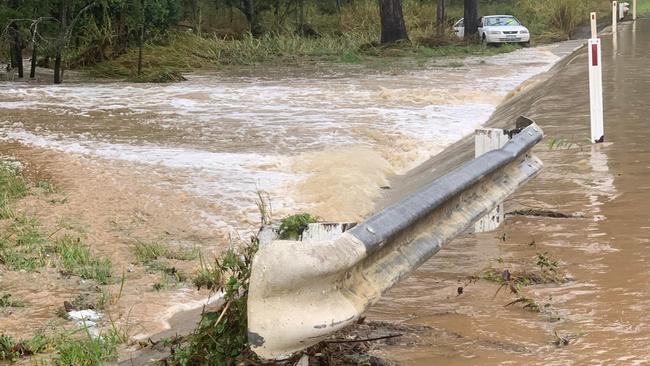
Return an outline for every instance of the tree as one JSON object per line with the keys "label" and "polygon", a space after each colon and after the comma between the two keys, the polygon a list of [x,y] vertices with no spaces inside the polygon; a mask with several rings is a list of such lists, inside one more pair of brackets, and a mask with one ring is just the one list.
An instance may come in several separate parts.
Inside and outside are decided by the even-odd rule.
{"label": "tree", "polygon": [[[77,0],[60,0],[59,20],[59,34],[55,44],[54,84],[60,84],[62,81],[63,70],[62,69],[62,62],[63,52],[72,38],[79,22],[87,11],[99,4],[96,0],[85,3]],[[70,13],[75,15],[69,23],[68,21],[68,16]]]}
{"label": "tree", "polygon": [[464,0],[464,35],[465,39],[475,38],[478,32],[478,17],[477,0]]}
{"label": "tree", "polygon": [[437,30],[439,35],[443,33],[444,28],[445,16],[445,0],[437,0],[436,18],[437,26]]}
{"label": "tree", "polygon": [[249,23],[250,31],[253,37],[258,37],[263,34],[263,30],[261,24],[259,20],[259,10],[257,9],[255,0],[241,0],[236,6],[244,15]]}
{"label": "tree", "polygon": [[383,44],[401,41],[408,40],[408,35],[404,21],[401,0],[379,0],[381,27],[381,43]]}
{"label": "tree", "polygon": [[[22,38],[18,22],[15,18],[9,22],[8,30],[10,54],[10,62],[11,68],[14,68],[18,70],[18,77],[23,79],[24,73],[22,49],[23,51]],[[8,7],[18,14],[20,5],[20,1],[16,0],[11,0],[6,3],[8,3]]]}
{"label": "tree", "polygon": [[145,0],[141,0],[141,13],[140,38],[138,48],[138,53],[137,76],[141,76],[142,72],[143,52],[145,33]]}
{"label": "tree", "polygon": [[59,31],[59,36],[56,42],[55,49],[54,79],[54,84],[60,84],[62,81],[62,72],[61,68],[62,64],[62,54],[64,46],[65,46],[67,29],[67,0],[62,0],[60,4],[59,23],[60,30]]}

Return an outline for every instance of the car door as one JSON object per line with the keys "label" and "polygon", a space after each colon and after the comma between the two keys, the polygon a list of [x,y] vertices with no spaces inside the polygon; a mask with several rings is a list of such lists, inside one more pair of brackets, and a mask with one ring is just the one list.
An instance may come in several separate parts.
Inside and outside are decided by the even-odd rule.
{"label": "car door", "polygon": [[464,18],[462,18],[454,24],[453,29],[456,36],[460,38],[464,38]]}

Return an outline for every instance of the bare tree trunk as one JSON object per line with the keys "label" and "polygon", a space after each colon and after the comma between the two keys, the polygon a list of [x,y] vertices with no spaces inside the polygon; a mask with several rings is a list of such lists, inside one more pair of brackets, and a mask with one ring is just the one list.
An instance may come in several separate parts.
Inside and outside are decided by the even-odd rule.
{"label": "bare tree trunk", "polygon": [[32,37],[32,52],[31,59],[30,74],[30,78],[35,78],[35,74],[37,61],[37,45],[35,41],[35,37],[33,35]]}
{"label": "bare tree trunk", "polygon": [[381,27],[381,42],[382,44],[408,40],[408,36],[403,16],[401,0],[379,0]]}
{"label": "bare tree trunk", "polygon": [[439,36],[443,33],[445,20],[445,0],[437,0],[437,9],[436,14],[437,28],[437,32]]}
{"label": "bare tree trunk", "polygon": [[57,40],[55,60],[54,71],[54,84],[61,84],[63,71],[62,70],[62,53],[65,42],[66,33],[67,29],[66,22],[67,15],[66,13],[67,9],[67,5],[66,1],[62,1],[61,5],[60,16],[60,32],[59,39]]}
{"label": "bare tree trunk", "polygon": [[137,69],[137,75],[140,76],[142,72],[143,52],[144,41],[145,35],[145,0],[141,0],[141,27],[140,32],[139,49]]}
{"label": "bare tree trunk", "polygon": [[23,79],[24,75],[23,63],[22,48],[22,40],[17,22],[16,21],[12,21],[9,27],[10,33],[11,62],[11,68],[18,68],[18,77]]}
{"label": "bare tree trunk", "polygon": [[255,8],[254,0],[242,0],[242,5],[241,9],[248,21],[249,22],[251,34],[255,37],[259,37],[262,33],[262,29],[258,19],[257,14]]}
{"label": "bare tree trunk", "polygon": [[298,2],[298,24],[299,34],[304,35],[304,28],[305,23],[304,20],[305,16],[304,11],[304,0],[297,0]]}
{"label": "bare tree trunk", "polygon": [[465,39],[475,38],[478,31],[478,17],[477,0],[464,0],[464,35]]}

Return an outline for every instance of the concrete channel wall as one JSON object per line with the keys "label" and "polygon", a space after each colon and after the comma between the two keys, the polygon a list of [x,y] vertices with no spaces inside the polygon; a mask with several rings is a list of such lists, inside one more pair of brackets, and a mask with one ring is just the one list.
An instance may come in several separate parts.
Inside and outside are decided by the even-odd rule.
{"label": "concrete channel wall", "polygon": [[295,241],[275,241],[261,248],[254,259],[248,301],[249,341],[253,350],[261,357],[267,359],[281,359],[318,342],[334,332],[356,321],[368,306],[376,302],[382,294],[440,250],[443,245],[462,233],[540,171],[543,164],[529,152],[544,137],[541,129],[533,123],[507,143],[503,148],[489,152],[467,163],[430,183],[418,191],[366,220],[334,240],[307,243]]}

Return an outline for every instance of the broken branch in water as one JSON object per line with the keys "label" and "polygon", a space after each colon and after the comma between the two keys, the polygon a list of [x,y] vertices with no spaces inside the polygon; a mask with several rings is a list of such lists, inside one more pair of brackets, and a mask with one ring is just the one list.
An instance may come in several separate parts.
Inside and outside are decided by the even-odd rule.
{"label": "broken branch in water", "polygon": [[370,338],[363,339],[343,340],[329,340],[323,342],[325,343],[353,343],[368,342],[382,340],[394,338],[399,337],[400,337],[404,334],[392,334],[394,335],[389,335],[385,336]]}

